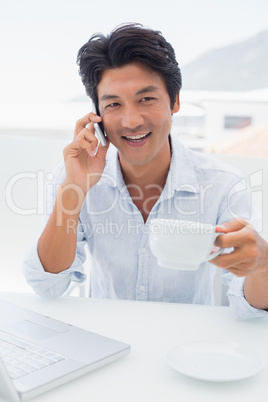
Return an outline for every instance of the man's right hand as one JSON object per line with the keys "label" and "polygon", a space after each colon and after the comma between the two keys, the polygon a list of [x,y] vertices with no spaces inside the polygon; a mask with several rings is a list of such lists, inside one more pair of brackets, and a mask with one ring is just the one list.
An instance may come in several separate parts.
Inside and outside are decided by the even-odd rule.
{"label": "man's right hand", "polygon": [[77,121],[75,128],[74,139],[72,143],[65,147],[63,152],[65,163],[66,176],[62,186],[67,185],[75,185],[80,187],[85,196],[92,186],[96,184],[100,179],[104,169],[106,160],[106,154],[109,146],[109,142],[107,139],[107,144],[104,148],[100,143],[98,148],[98,140],[94,134],[95,131],[94,126],[94,122],[101,122],[101,117],[93,113],[90,113]]}
{"label": "man's right hand", "polygon": [[[85,197],[90,188],[99,181],[102,175],[105,165],[109,141],[105,147],[100,144],[97,151],[98,141],[94,134],[95,131],[93,122],[99,122],[102,118],[90,112],[76,123],[74,141],[64,149],[64,155],[66,176],[61,186],[59,187],[56,200],[53,211],[38,241],[38,254],[45,271],[52,273],[57,273],[69,268],[74,260],[76,254],[77,242],[77,227],[80,211]],[[81,198],[81,191],[83,194]]]}

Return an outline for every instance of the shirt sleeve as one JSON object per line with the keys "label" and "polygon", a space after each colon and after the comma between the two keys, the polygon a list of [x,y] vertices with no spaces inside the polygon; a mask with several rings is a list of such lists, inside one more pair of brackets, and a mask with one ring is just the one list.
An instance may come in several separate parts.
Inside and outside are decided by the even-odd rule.
{"label": "shirt sleeve", "polygon": [[86,280],[83,264],[85,260],[84,241],[77,241],[77,252],[73,263],[69,268],[56,274],[50,273],[45,271],[38,255],[37,248],[37,240],[26,253],[22,266],[23,273],[27,282],[39,296],[50,298],[56,298],[62,295],[68,288],[71,282],[78,282],[82,285]]}
{"label": "shirt sleeve", "polygon": [[[243,178],[234,185],[232,187],[228,195],[224,210],[219,220],[218,225],[236,218],[237,217],[241,217],[251,224],[258,232],[260,232],[262,219],[260,213],[257,209],[252,201],[252,197],[250,192],[245,184],[246,182],[244,178]],[[268,317],[268,312],[265,310],[255,308],[249,304],[244,295],[244,287],[245,277],[237,277],[225,269],[222,276],[222,283],[229,288],[228,289],[227,296],[228,296],[230,305],[233,311],[234,317],[237,319],[247,319],[264,317]],[[227,252],[231,252],[233,250],[229,248]]]}
{"label": "shirt sleeve", "polygon": [[[85,240],[83,232],[79,229],[77,236],[77,246],[75,259],[69,268],[57,274],[46,272],[40,260],[37,249],[38,240],[32,244],[26,253],[22,263],[22,270],[27,282],[39,296],[50,298],[56,298],[62,295],[68,288],[71,282],[77,282],[83,284],[86,280],[83,264],[86,258],[85,251]],[[53,209],[56,197],[58,186],[62,181],[64,177],[64,166],[61,165],[55,170],[53,183],[51,183],[45,188],[46,196],[46,209],[43,218],[43,224],[41,230],[43,229]]]}
{"label": "shirt sleeve", "polygon": [[258,309],[250,305],[244,296],[244,285],[245,277],[238,277],[227,271],[223,275],[222,279],[222,283],[229,287],[229,289],[227,293],[229,300],[230,305],[233,311],[234,317],[237,319],[246,319],[267,317],[268,313],[266,310]]}

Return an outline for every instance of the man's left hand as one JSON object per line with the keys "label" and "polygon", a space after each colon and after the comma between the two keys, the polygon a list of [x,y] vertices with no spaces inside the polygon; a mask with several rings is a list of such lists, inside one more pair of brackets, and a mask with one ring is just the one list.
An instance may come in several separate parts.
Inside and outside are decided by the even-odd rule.
{"label": "man's left hand", "polygon": [[228,248],[235,248],[230,254],[222,254],[210,261],[215,265],[231,272],[238,277],[244,277],[251,275],[268,274],[268,244],[257,232],[251,225],[241,218],[238,218],[221,225],[216,225],[216,231],[226,233],[225,235],[220,235],[216,240],[215,245],[219,247]]}

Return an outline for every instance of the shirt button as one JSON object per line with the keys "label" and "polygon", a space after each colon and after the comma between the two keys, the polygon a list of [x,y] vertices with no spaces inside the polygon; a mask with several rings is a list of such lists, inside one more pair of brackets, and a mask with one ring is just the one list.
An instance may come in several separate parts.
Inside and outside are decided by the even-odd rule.
{"label": "shirt button", "polygon": [[147,251],[147,249],[146,248],[142,248],[141,251],[144,255]]}
{"label": "shirt button", "polygon": [[145,289],[146,288],[142,285],[141,287],[140,285],[140,291],[144,291]]}

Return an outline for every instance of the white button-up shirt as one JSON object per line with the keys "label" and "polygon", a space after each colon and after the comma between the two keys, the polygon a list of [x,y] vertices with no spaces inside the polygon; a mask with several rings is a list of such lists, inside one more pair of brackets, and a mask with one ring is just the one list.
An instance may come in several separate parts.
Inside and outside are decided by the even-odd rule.
{"label": "white button-up shirt", "polygon": [[[235,169],[219,162],[210,156],[189,150],[176,139],[171,136],[172,152],[171,163],[165,187],[151,211],[146,223],[133,201],[124,182],[116,149],[110,144],[106,164],[101,180],[87,193],[80,215],[77,237],[77,251],[75,259],[70,268],[57,274],[45,272],[39,259],[37,251],[37,242],[33,245],[27,254],[23,263],[23,270],[27,281],[38,294],[47,297],[58,297],[66,290],[72,281],[83,282],[85,278],[83,263],[86,257],[84,248],[87,244],[91,261],[90,282],[90,296],[97,298],[117,298],[133,300],[205,304],[214,304],[213,283],[215,268],[211,263],[202,263],[197,271],[172,270],[160,267],[150,250],[148,240],[150,219],[155,218],[170,218],[204,222],[216,225],[232,220],[237,216],[242,217],[257,228],[260,215],[252,206],[250,192],[246,189],[244,177]],[[236,316],[245,317],[267,315],[266,311],[256,309],[249,305],[244,297],[243,290],[244,278],[237,278],[225,270],[223,279],[229,286],[229,299]],[[47,190],[47,219],[55,201],[57,186],[63,181],[65,173],[63,164],[55,170],[54,185],[50,182]],[[70,230],[75,230],[70,225]]]}

